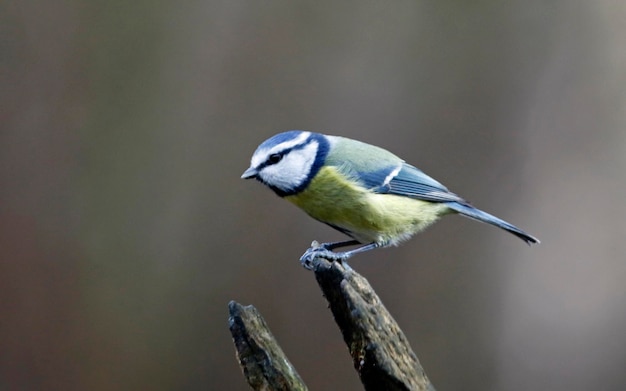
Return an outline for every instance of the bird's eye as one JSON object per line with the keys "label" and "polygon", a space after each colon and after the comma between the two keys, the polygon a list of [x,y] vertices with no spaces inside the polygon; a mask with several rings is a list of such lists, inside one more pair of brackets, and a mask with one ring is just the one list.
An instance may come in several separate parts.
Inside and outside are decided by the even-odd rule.
{"label": "bird's eye", "polygon": [[282,155],[280,154],[271,154],[268,159],[268,162],[271,164],[275,164],[279,162],[282,158]]}

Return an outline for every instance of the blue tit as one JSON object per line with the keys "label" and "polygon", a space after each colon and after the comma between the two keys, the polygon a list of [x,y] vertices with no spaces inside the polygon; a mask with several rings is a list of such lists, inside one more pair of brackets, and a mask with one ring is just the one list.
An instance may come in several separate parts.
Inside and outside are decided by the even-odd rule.
{"label": "blue tit", "polygon": [[[266,185],[278,195],[296,205],[312,217],[348,235],[353,240],[315,245],[304,253],[300,261],[309,268],[316,257],[339,261],[344,261],[355,254],[382,247],[397,245],[423,230],[444,215],[457,213],[463,216],[499,227],[522,239],[528,244],[539,243],[539,240],[511,224],[474,207],[440,183],[385,149],[348,138],[327,135],[306,131],[293,130],[277,134],[260,144],[252,156],[250,166],[241,177],[245,179],[254,178]],[[333,251],[340,247],[362,245],[349,251],[339,252]]]}

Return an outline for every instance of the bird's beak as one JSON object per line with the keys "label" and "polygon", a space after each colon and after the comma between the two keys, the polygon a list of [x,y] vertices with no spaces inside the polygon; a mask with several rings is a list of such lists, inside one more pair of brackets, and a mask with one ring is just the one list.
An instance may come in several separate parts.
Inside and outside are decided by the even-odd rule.
{"label": "bird's beak", "polygon": [[247,169],[241,176],[242,179],[247,179],[254,178],[257,176],[258,172],[255,167],[251,167]]}

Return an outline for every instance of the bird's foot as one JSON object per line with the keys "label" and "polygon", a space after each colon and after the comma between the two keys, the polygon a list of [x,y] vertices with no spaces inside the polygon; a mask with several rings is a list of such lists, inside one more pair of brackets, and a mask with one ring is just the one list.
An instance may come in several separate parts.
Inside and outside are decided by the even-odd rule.
{"label": "bird's foot", "polygon": [[309,270],[314,270],[314,261],[318,258],[323,258],[328,260],[332,262],[335,261],[342,263],[344,266],[349,267],[345,261],[352,255],[348,252],[334,252],[327,247],[332,243],[323,243],[321,244],[316,241],[313,241],[310,248],[306,250],[304,254],[301,256],[300,261],[303,266],[304,267]]}

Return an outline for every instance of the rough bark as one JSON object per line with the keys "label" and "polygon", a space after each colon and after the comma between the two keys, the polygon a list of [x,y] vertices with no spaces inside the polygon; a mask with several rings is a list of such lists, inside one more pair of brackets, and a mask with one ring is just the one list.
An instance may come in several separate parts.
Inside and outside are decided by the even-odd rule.
{"label": "rough bark", "polygon": [[[435,391],[430,382],[404,334],[374,291],[366,279],[344,264],[317,258],[310,265],[340,329],[364,388],[369,391],[392,390],[403,390]],[[254,307],[231,302],[229,306],[230,312],[230,328],[241,366],[250,385],[256,390],[307,390],[305,384],[291,365],[271,333],[262,317]]]}
{"label": "rough bark", "polygon": [[273,391],[286,391],[307,390],[306,386],[282,350],[269,329],[266,323],[256,308],[252,306],[244,306],[231,300],[229,304],[229,326],[236,349],[238,358],[245,377],[250,385],[254,390]]}
{"label": "rough bark", "polygon": [[406,337],[365,278],[346,265],[336,262],[331,262],[318,258],[312,263],[317,281],[322,290],[351,354],[354,366],[357,371],[366,390],[434,390]]}

